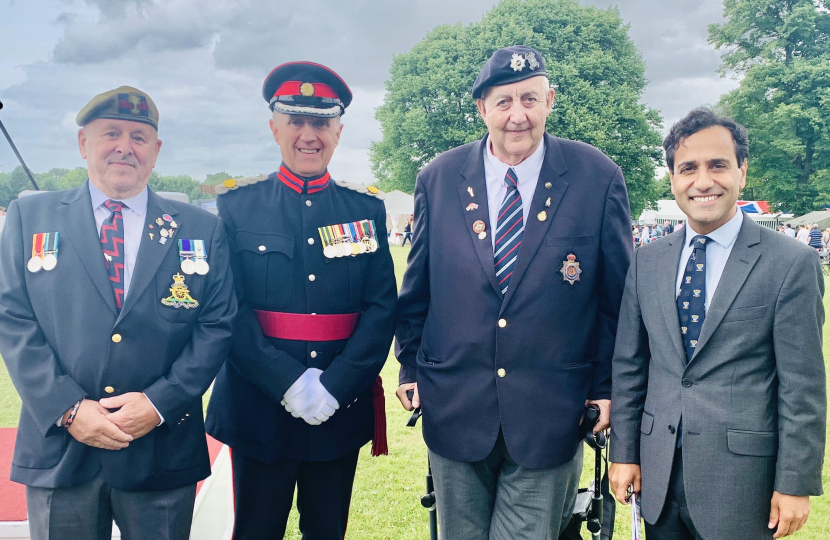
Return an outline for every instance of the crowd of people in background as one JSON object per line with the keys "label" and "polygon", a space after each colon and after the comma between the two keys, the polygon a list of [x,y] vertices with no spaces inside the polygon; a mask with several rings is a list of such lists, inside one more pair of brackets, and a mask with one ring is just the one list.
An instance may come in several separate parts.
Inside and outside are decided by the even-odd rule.
{"label": "crowd of people in background", "polygon": [[812,224],[802,224],[798,226],[798,231],[794,230],[790,224],[781,225],[777,228],[779,232],[797,240],[815,249],[819,252],[830,248],[830,227],[826,228],[822,233],[818,224],[814,223]]}
{"label": "crowd of people in background", "polygon": [[651,242],[679,230],[684,226],[684,222],[680,221],[673,225],[670,220],[666,220],[661,227],[656,220],[650,225],[646,223],[641,226],[637,224],[632,224],[632,231],[634,246],[637,247]]}

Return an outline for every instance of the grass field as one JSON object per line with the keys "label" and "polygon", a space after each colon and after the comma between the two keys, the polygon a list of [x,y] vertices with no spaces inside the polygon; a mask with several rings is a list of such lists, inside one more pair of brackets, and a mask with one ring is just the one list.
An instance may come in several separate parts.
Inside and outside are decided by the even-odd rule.
{"label": "grass field", "polygon": [[[348,538],[352,540],[425,540],[429,538],[427,512],[420,506],[419,499],[424,492],[426,467],[426,449],[421,437],[420,426],[415,429],[404,427],[410,413],[403,410],[393,394],[397,384],[398,363],[391,354],[382,372],[385,390],[390,455],[370,458],[368,445],[361,451],[351,509]],[[805,528],[793,537],[802,540],[822,540],[830,538],[830,503],[827,496],[812,499],[812,514]],[[3,365],[0,363],[0,427],[16,426],[20,403]],[[629,509],[618,506],[615,537],[624,540],[630,538]],[[410,248],[391,246],[399,286]],[[587,486],[593,473],[593,452],[587,450],[581,486]],[[300,540],[297,526],[297,511],[292,513],[287,539]],[[824,335],[824,354],[826,361],[830,359],[830,329],[826,324]],[[826,453],[823,480],[825,491],[830,490],[830,464]],[[825,308],[830,315],[830,293],[825,298]],[[741,486],[735,486],[736,496],[740,496]]]}

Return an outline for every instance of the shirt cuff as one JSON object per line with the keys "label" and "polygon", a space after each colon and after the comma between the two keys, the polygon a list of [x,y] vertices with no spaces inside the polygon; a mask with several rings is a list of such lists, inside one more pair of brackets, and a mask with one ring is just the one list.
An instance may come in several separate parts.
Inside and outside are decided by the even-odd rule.
{"label": "shirt cuff", "polygon": [[156,427],[161,426],[165,421],[164,417],[152,402],[146,395],[147,394],[143,394],[148,400],[153,407],[155,411],[158,415],[160,419],[160,423],[156,425]]}

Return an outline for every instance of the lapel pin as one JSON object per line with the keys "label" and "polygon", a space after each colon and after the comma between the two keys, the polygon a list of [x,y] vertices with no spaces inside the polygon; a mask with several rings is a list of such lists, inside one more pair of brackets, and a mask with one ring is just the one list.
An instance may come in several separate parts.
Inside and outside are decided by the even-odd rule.
{"label": "lapel pin", "polygon": [[551,189],[552,187],[552,183],[550,182],[546,182],[545,184],[545,188],[547,189]]}
{"label": "lapel pin", "polygon": [[580,276],[582,272],[580,267],[580,263],[576,261],[576,256],[572,253],[567,255],[567,260],[563,262],[560,272],[563,276],[563,280],[571,285],[580,280]]}
{"label": "lapel pin", "polygon": [[476,220],[473,224],[473,231],[478,234],[478,238],[482,240],[486,238],[487,234],[485,230],[486,228],[484,221],[480,220]]}
{"label": "lapel pin", "polygon": [[475,203],[471,203],[466,207],[466,211],[472,211],[477,209],[480,207]]}
{"label": "lapel pin", "polygon": [[152,240],[154,239],[154,233],[150,232],[152,233],[149,233],[149,237],[151,241]]}
{"label": "lapel pin", "polygon": [[470,186],[468,186],[467,190],[471,197],[474,197],[474,191],[472,187]]}
{"label": "lapel pin", "polygon": [[162,219],[167,222],[171,222],[172,221],[172,217],[168,214],[163,214]]}
{"label": "lapel pin", "polygon": [[162,226],[164,222],[163,222],[162,218],[158,217],[155,221],[157,225]]}
{"label": "lapel pin", "polygon": [[549,196],[546,201],[544,205],[546,207],[550,207],[551,205],[551,199]]}
{"label": "lapel pin", "polygon": [[544,221],[547,219],[547,215],[546,211],[543,210],[537,214],[537,219],[540,221]]}

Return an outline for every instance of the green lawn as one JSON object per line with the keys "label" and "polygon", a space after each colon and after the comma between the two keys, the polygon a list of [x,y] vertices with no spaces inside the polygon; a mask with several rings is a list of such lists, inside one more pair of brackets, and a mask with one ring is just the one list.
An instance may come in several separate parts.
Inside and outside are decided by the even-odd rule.
{"label": "green lawn", "polygon": [[[362,450],[354,489],[348,538],[355,540],[407,539],[424,540],[428,538],[428,514],[420,505],[419,498],[424,492],[424,478],[426,470],[426,450],[420,435],[420,427],[414,429],[404,427],[409,414],[401,408],[393,393],[397,384],[397,362],[391,354],[382,372],[386,393],[386,404],[390,455],[377,458],[370,457],[368,446]],[[830,502],[827,497],[813,498],[812,514],[806,528],[794,537],[803,540],[817,540],[830,538]],[[9,380],[4,366],[0,363],[0,427],[16,426],[20,402]],[[630,537],[629,514],[628,507],[618,508],[615,537],[624,540]],[[409,249],[391,246],[399,286]],[[586,451],[585,467],[581,486],[587,486],[592,475],[593,451]],[[297,515],[295,511],[291,517],[290,530],[295,532],[287,534],[286,538],[301,539],[297,527]],[[826,490],[830,490],[830,463],[826,454],[823,481]],[[826,361],[830,359],[830,328],[825,326],[824,351]],[[825,307],[830,314],[830,293],[825,297]]]}

